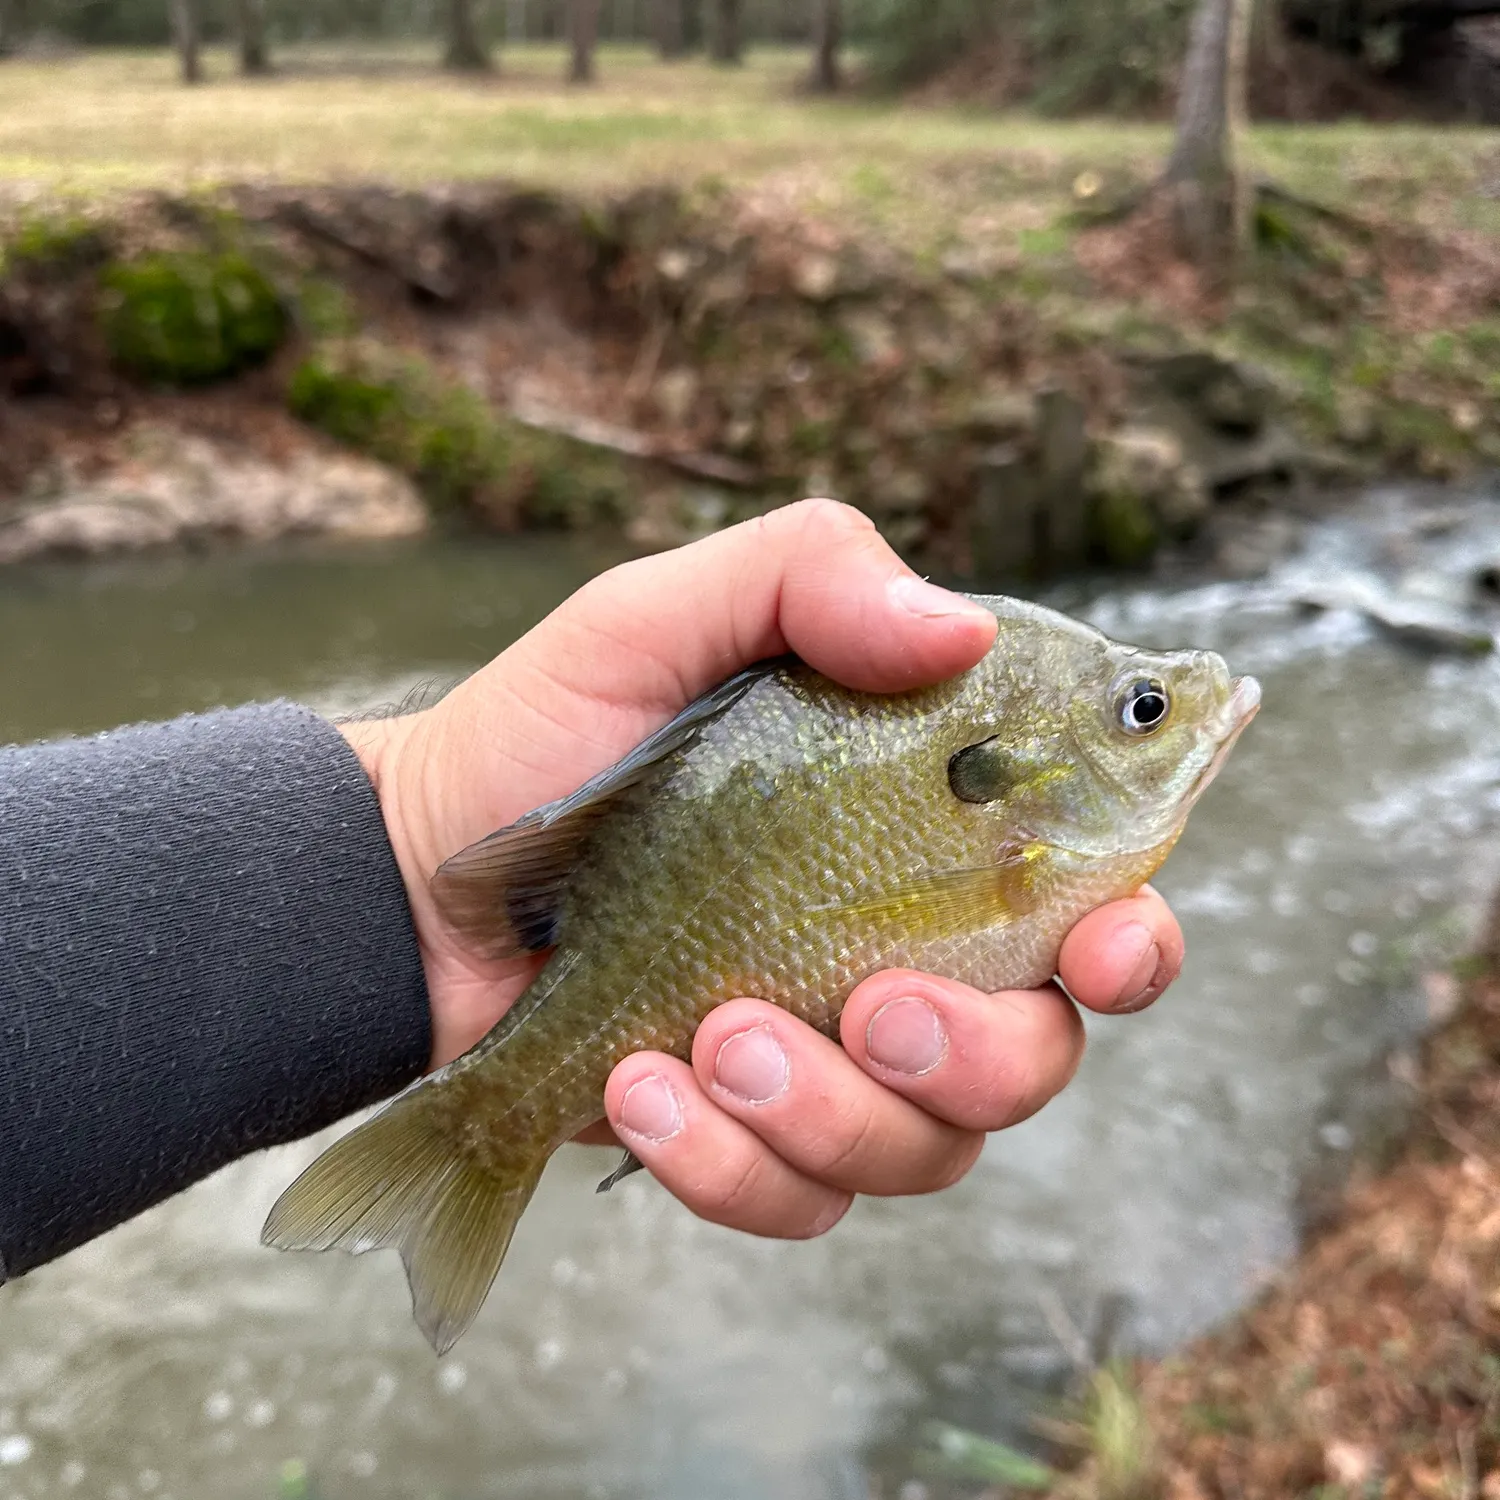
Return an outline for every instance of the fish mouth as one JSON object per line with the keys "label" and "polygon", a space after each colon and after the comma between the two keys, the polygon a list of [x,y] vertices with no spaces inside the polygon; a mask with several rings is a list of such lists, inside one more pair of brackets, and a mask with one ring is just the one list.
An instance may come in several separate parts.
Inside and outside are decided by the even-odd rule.
{"label": "fish mouth", "polygon": [[1190,809],[1216,777],[1243,731],[1254,718],[1261,707],[1262,693],[1257,679],[1250,676],[1232,678],[1230,696],[1215,724],[1213,733],[1218,742],[1214,755],[1199,777],[1187,799],[1186,808]]}
{"label": "fish mouth", "polygon": [[1258,680],[1251,676],[1233,677],[1231,684],[1232,691],[1225,716],[1231,726],[1230,733],[1236,736],[1255,717],[1261,705],[1262,693]]}

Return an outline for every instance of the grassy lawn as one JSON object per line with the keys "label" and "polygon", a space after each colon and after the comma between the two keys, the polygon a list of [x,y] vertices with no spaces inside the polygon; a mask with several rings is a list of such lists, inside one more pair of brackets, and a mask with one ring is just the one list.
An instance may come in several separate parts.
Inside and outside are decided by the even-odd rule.
{"label": "grassy lawn", "polygon": [[[228,54],[210,52],[206,87],[183,89],[166,53],[111,52],[0,64],[0,183],[25,196],[264,178],[288,182],[365,176],[410,183],[498,176],[578,188],[605,188],[633,182],[722,179],[767,195],[783,208],[866,219],[917,241],[938,223],[965,235],[1025,235],[1046,227],[1066,204],[1080,172],[1139,179],[1156,169],[1168,140],[1162,126],[1105,121],[1061,122],[863,99],[822,103],[797,96],[804,54],[761,49],[743,69],[725,71],[697,61],[664,67],[645,48],[605,48],[599,87],[580,91],[563,84],[561,48],[507,48],[493,79],[453,79],[431,66],[436,44],[416,46],[281,50],[276,77],[246,82],[235,77]],[[1493,131],[1348,126],[1258,129],[1251,146],[1258,165],[1300,192],[1449,225],[1500,228],[1500,150]]]}

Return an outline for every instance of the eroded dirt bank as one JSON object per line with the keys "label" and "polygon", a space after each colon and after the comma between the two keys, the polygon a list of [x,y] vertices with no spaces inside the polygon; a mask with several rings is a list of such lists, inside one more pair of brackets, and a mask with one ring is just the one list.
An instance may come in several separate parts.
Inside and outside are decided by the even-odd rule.
{"label": "eroded dirt bank", "polygon": [[10,213],[0,294],[0,484],[13,499],[0,530],[0,558],[305,531],[392,535],[445,515],[493,527],[618,525],[642,546],[669,545],[803,493],[833,493],[866,509],[897,544],[932,567],[990,575],[1051,572],[1085,563],[1136,565],[1184,544],[1208,550],[1233,571],[1254,567],[1308,498],[1379,471],[1451,476],[1500,459],[1500,414],[1491,389],[1500,271],[1480,245],[1367,226],[1273,194],[1261,200],[1256,270],[1230,306],[1212,306],[1159,250],[1158,227],[1081,208],[1062,237],[1032,258],[965,242],[926,256],[706,189],[587,200],[493,184],[415,193],[356,185],[120,199],[75,211]]}

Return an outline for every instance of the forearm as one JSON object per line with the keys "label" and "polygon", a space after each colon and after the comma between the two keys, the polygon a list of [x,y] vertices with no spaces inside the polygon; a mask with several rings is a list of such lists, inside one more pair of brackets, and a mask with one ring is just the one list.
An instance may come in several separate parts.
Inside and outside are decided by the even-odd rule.
{"label": "forearm", "polygon": [[404,889],[370,780],[339,731],[305,710],[284,704],[199,717],[82,740],[0,752],[0,1279],[22,1273],[128,1218],[249,1151],[303,1136],[395,1090],[425,1067],[431,1047],[429,1003]]}

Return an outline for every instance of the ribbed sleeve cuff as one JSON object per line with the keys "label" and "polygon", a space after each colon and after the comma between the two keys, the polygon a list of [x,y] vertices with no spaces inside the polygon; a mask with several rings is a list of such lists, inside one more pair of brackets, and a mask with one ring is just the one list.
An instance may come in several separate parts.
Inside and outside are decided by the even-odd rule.
{"label": "ribbed sleeve cuff", "polygon": [[0,1281],[55,1257],[252,1150],[302,1137],[394,1091],[420,1073],[430,1055],[430,1010],[407,899],[373,788],[343,736],[330,723],[296,705],[277,703],[116,731],[99,737],[0,751]]}

